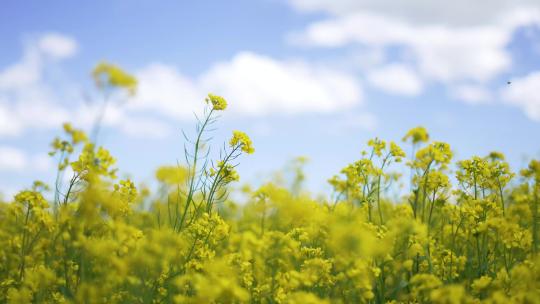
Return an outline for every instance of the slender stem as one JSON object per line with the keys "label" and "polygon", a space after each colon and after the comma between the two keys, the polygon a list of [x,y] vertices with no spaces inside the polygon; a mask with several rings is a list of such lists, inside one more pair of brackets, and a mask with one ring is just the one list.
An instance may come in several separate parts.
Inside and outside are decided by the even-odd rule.
{"label": "slender stem", "polygon": [[27,235],[27,226],[29,219],[31,208],[30,204],[28,202],[27,204],[27,209],[25,217],[25,220],[23,228],[23,234],[20,254],[21,262],[19,274],[19,283],[21,283],[23,278],[25,267],[25,257],[26,253],[25,251]]}
{"label": "slender stem", "polygon": [[97,141],[102,122],[105,116],[106,111],[108,107],[109,101],[109,93],[105,92],[104,95],[104,99],[94,122],[94,124],[91,137],[91,141],[97,146]]}
{"label": "slender stem", "polygon": [[540,202],[539,202],[537,193],[540,188],[540,183],[536,183],[536,187],[533,188],[532,215],[532,228],[533,248],[533,252],[536,254],[538,250],[538,223],[539,219],[538,214],[538,206]]}
{"label": "slender stem", "polygon": [[390,156],[390,153],[388,153],[388,154],[384,159],[381,166],[381,171],[378,177],[377,186],[377,205],[379,216],[381,226],[383,223],[383,219],[382,210],[380,202],[380,193],[381,179],[383,172],[384,167],[387,161]]}
{"label": "slender stem", "polygon": [[228,162],[231,158],[241,147],[241,145],[236,145],[232,150],[226,157],[223,161],[222,165],[218,170],[209,191],[209,194],[207,202],[207,212],[210,212],[214,197],[215,194],[217,190],[217,188],[223,179],[221,172],[223,171],[223,169]]}
{"label": "slender stem", "polygon": [[67,193],[66,194],[64,198],[63,204],[66,205],[67,205],[68,201],[69,201],[69,197],[71,193],[73,187],[77,182],[78,179],[80,175],[81,174],[77,173],[75,174],[74,174],[70,181],[70,182]]}
{"label": "slender stem", "polygon": [[427,225],[428,227],[428,236],[430,232],[430,231],[432,216],[435,202],[436,196],[436,189],[434,189],[432,197],[432,202],[431,200],[430,208]]}
{"label": "slender stem", "polygon": [[501,204],[503,215],[504,217],[505,215],[505,204],[503,192],[502,186],[499,178],[497,178],[499,194],[500,196]]}
{"label": "slender stem", "polygon": [[59,199],[60,191],[59,189],[61,185],[59,185],[60,181],[62,176],[61,175],[63,171],[60,168],[62,164],[63,160],[65,156],[65,150],[61,150],[63,151],[61,152],[58,164],[58,168],[55,181],[55,188],[54,203],[55,213],[58,206],[60,198]]}
{"label": "slender stem", "polygon": [[193,200],[195,189],[195,181],[197,177],[197,167],[198,155],[201,143],[201,138],[204,131],[209,122],[214,110],[212,108],[205,119],[197,136],[195,144],[195,149],[193,157],[194,161],[193,162],[192,169],[190,173],[190,183],[189,190],[184,209],[179,225],[178,230],[179,232],[182,228],[190,205]]}

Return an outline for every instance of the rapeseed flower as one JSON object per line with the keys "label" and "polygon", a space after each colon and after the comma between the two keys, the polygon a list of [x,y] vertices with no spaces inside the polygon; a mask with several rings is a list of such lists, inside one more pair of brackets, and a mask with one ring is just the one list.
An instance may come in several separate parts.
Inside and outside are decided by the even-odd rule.
{"label": "rapeseed flower", "polygon": [[[397,144],[376,138],[368,142],[368,150],[329,180],[336,193],[332,198],[314,197],[296,186],[306,177],[301,165],[292,166],[296,177],[291,183],[268,182],[259,187],[244,186],[240,203],[234,195],[226,196],[233,190],[230,183],[239,179],[236,168],[239,155],[254,152],[253,143],[245,133],[236,130],[216,162],[207,155],[208,142],[200,138],[216,118],[208,106],[203,120],[199,120],[194,150],[187,149],[187,165],[163,166],[156,171],[156,188],[137,184],[131,179],[117,179],[116,160],[108,150],[93,143],[84,132],[68,124],[64,125],[65,136],[53,140],[51,154],[58,158],[58,181],[71,165],[72,174],[67,185],[59,181],[51,187],[40,181],[19,192],[9,201],[0,200],[0,303],[384,303],[540,303],[540,205],[540,161],[532,160],[517,179],[500,153],[454,161],[449,144],[430,141],[426,129],[416,128],[408,132],[404,140],[411,140],[415,153],[410,154],[411,191],[403,196],[392,195],[392,186],[400,181],[392,166],[406,156]],[[210,94],[207,101],[214,111],[226,109],[226,100]],[[130,81],[116,75],[102,85],[130,86]],[[115,70],[103,65],[99,70],[105,74]]]}
{"label": "rapeseed flower", "polygon": [[125,89],[130,95],[134,95],[136,91],[138,83],[136,78],[126,72],[119,67],[113,64],[106,62],[100,62],[94,69],[92,73],[96,86],[101,89],[112,88],[118,88]]}
{"label": "rapeseed flower", "polygon": [[248,154],[250,154],[254,153],[254,148],[251,140],[246,133],[236,130],[234,132],[233,130],[233,135],[229,142],[230,147],[233,148],[239,147],[242,151]]}
{"label": "rapeseed flower", "polygon": [[225,110],[227,106],[227,102],[226,101],[223,97],[216,95],[212,94],[208,94],[208,98],[207,96],[206,101],[207,103],[211,103],[212,107],[213,110],[217,111],[221,111]]}

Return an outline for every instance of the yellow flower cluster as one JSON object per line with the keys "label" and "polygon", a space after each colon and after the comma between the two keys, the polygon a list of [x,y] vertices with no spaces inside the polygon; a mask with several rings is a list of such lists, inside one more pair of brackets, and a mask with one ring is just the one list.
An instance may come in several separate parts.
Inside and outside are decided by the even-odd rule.
{"label": "yellow flower cluster", "polygon": [[222,111],[226,109],[227,105],[227,104],[226,100],[222,97],[217,95],[209,94],[208,95],[207,99],[206,97],[206,102],[209,103],[211,103],[212,107],[213,110],[218,111]]}
{"label": "yellow flower cluster", "polygon": [[[540,303],[540,215],[540,161],[533,160],[517,180],[500,152],[456,162],[455,179],[449,172],[453,156],[449,144],[429,141],[425,129],[412,130],[404,139],[419,149],[408,157],[397,143],[375,139],[368,142],[368,150],[329,181],[337,192],[333,199],[315,198],[305,191],[298,191],[304,176],[300,165],[293,168],[297,176],[292,187],[271,182],[254,189],[244,187],[245,204],[239,205],[222,193],[239,177],[230,161],[236,154],[227,154],[211,168],[196,166],[197,157],[186,166],[164,166],[156,171],[157,189],[153,191],[128,179],[116,180],[115,160],[106,149],[94,147],[83,132],[66,125],[67,139],[53,141],[53,155],[60,154],[61,165],[70,165],[74,173],[71,183],[50,188],[61,193],[53,201],[46,185],[39,182],[15,195],[12,201],[0,202],[0,303]],[[409,157],[411,192],[398,199],[387,190],[399,180],[391,165]],[[253,153],[252,141],[243,132],[235,131],[229,145],[246,153]],[[77,144],[84,144],[75,161],[66,161],[75,150]]]}
{"label": "yellow flower cluster", "polygon": [[[161,167],[156,171],[159,189],[153,194],[146,188],[138,189],[131,180],[115,181],[112,167],[115,159],[103,148],[97,149],[77,130],[67,127],[69,145],[86,142],[76,161],[71,163],[73,171],[85,177],[65,203],[51,208],[46,193],[47,187],[40,182],[16,195],[13,201],[0,204],[0,301],[12,303],[409,303],[536,303],[540,297],[538,209],[540,189],[540,167],[535,160],[521,174],[524,180],[512,183],[514,175],[503,157],[477,157],[457,162],[456,187],[452,187],[447,171],[452,155],[447,144],[435,142],[420,148],[409,164],[413,173],[411,194],[402,201],[391,201],[385,190],[397,177],[391,172],[390,163],[406,157],[398,144],[377,139],[370,141],[362,158],[343,169],[343,175],[334,177],[331,182],[340,194],[335,200],[315,199],[304,192],[291,191],[274,183],[267,183],[254,190],[243,189],[249,200],[241,207],[231,202],[219,205],[216,210],[203,208],[211,193],[204,191],[194,192],[188,206],[189,170],[181,166]],[[224,187],[239,177],[231,164],[220,160],[209,176],[225,180]],[[236,132],[230,145],[250,149],[251,143],[244,133]]]}
{"label": "yellow flower cluster", "polygon": [[424,143],[429,141],[429,135],[427,131],[424,127],[420,126],[413,128],[407,132],[407,134],[403,137],[403,141],[408,141],[410,138],[410,140],[413,144]]}
{"label": "yellow flower cluster", "polygon": [[101,89],[112,88],[118,88],[125,89],[130,95],[134,95],[137,89],[137,79],[131,75],[127,73],[118,66],[107,62],[100,62],[94,69],[92,73],[96,86]]}
{"label": "yellow flower cluster", "polygon": [[216,169],[212,168],[210,168],[209,172],[211,177],[217,177],[221,179],[226,183],[239,180],[239,176],[234,167],[234,166],[229,163],[225,163],[224,161],[219,161]]}
{"label": "yellow flower cluster", "polygon": [[242,151],[248,154],[250,154],[254,153],[254,148],[251,140],[248,136],[248,135],[241,131],[237,130],[233,131],[233,137],[230,139],[229,144],[231,148],[239,147]]}

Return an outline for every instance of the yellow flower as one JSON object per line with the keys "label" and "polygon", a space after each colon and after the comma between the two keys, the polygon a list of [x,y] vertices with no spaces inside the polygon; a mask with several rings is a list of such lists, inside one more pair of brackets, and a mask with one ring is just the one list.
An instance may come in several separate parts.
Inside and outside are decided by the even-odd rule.
{"label": "yellow flower", "polygon": [[234,132],[233,130],[233,136],[230,140],[229,144],[230,144],[231,148],[236,148],[234,147],[240,146],[241,150],[246,153],[251,155],[254,151],[254,150],[251,139],[248,136],[248,135],[243,132],[235,130]]}
{"label": "yellow flower", "polygon": [[424,127],[420,126],[419,126],[409,130],[402,140],[405,141],[411,139],[412,143],[415,144],[422,142],[427,142],[429,139],[429,135],[427,131]]}
{"label": "yellow flower", "polygon": [[113,64],[106,62],[100,62],[94,69],[92,73],[95,83],[98,88],[103,89],[107,87],[114,87],[126,89],[130,95],[134,95],[136,91],[137,87],[137,81],[135,77],[127,73],[119,67]]}
{"label": "yellow flower", "polygon": [[413,260],[407,259],[409,260],[404,261],[403,264],[404,269],[408,270],[406,271],[411,271],[413,266]]}
{"label": "yellow flower", "polygon": [[217,167],[217,169],[211,168],[210,169],[210,176],[215,176],[219,173],[219,177],[225,182],[228,183],[233,181],[237,181],[239,180],[239,176],[234,167],[234,166],[228,163],[224,163],[223,161],[219,161]]}
{"label": "yellow flower", "polygon": [[400,162],[402,158],[404,158],[406,155],[404,151],[394,142],[392,142],[394,141],[390,142],[390,154],[395,158],[396,162]]}
{"label": "yellow flower", "polygon": [[63,126],[64,131],[70,135],[72,139],[71,142],[74,146],[75,145],[79,143],[85,142],[88,140],[87,136],[85,132],[81,130],[73,128],[71,124],[69,123],[64,123]]}
{"label": "yellow flower", "polygon": [[476,293],[478,294],[485,290],[490,284],[491,284],[492,280],[490,277],[486,276],[483,276],[478,279],[474,280],[474,281],[471,286],[472,290]]}
{"label": "yellow flower", "polygon": [[[260,186],[257,190],[246,185],[240,196],[230,195],[228,183],[238,179],[234,161],[241,153],[253,153],[253,144],[245,133],[236,130],[218,161],[211,160],[206,146],[191,162],[187,148],[187,166],[160,167],[155,174],[157,191],[150,193],[151,186],[141,185],[139,190],[127,176],[115,183],[115,160],[108,151],[91,143],[83,132],[65,123],[65,136],[52,141],[53,154],[58,156],[58,182],[50,187],[40,181],[6,201],[0,195],[0,303],[370,303],[429,303],[442,304],[475,303],[540,303],[540,234],[538,222],[540,215],[540,160],[533,160],[521,173],[523,178],[512,180],[514,175],[504,157],[497,153],[452,163],[452,151],[447,143],[432,142],[419,149],[417,145],[430,139],[422,127],[410,130],[405,139],[412,143],[415,156],[410,162],[413,188],[406,196],[391,189],[393,182],[399,182],[389,165],[406,156],[395,142],[374,139],[369,142],[370,149],[329,181],[336,191],[335,198],[311,196],[307,191],[297,191],[296,184],[304,179],[300,159],[284,172],[294,174]],[[131,80],[107,63],[96,69],[97,85],[106,89],[130,87]],[[225,110],[227,104],[223,98],[210,94],[206,100],[206,118],[212,120],[213,111]],[[63,182],[69,163],[71,168],[69,183]],[[457,169],[449,177],[450,167]]]}
{"label": "yellow flower", "polygon": [[444,304],[455,304],[468,303],[468,298],[464,288],[460,285],[449,285],[433,290],[430,295],[430,298],[433,303]]}
{"label": "yellow flower", "polygon": [[373,138],[375,139],[370,139],[368,142],[368,146],[372,147],[375,154],[380,157],[382,155],[382,151],[386,148],[386,142],[377,138]]}
{"label": "yellow flower", "polygon": [[222,97],[217,95],[209,94],[205,101],[212,104],[213,110],[220,111],[226,110],[227,104],[226,100]]}
{"label": "yellow flower", "polygon": [[155,173],[156,179],[160,182],[171,186],[175,186],[184,183],[187,179],[189,175],[189,172],[187,168],[180,166],[162,166],[157,169]]}

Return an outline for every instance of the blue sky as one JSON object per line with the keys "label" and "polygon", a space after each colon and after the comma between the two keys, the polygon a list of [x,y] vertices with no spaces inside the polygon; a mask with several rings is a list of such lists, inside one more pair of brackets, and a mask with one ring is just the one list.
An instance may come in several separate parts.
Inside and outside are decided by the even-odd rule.
{"label": "blue sky", "polygon": [[535,0],[501,1],[454,1],[436,4],[413,0],[404,5],[394,1],[348,0],[154,1],[9,1],[3,1],[0,16],[0,191],[9,194],[37,179],[52,181],[54,165],[46,156],[50,140],[60,132],[61,121],[71,121],[77,126],[89,129],[97,108],[84,102],[83,96],[99,99],[88,76],[94,65],[101,60],[113,61],[136,75],[140,82],[139,94],[125,105],[114,106],[106,119],[102,141],[118,158],[121,175],[131,175],[139,182],[150,181],[157,165],[172,164],[183,157],[181,129],[192,131],[194,123],[191,112],[202,110],[204,94],[211,91],[222,95],[229,101],[230,109],[224,113],[214,137],[217,147],[235,129],[245,130],[254,141],[257,153],[242,158],[239,172],[244,182],[261,182],[296,156],[308,156],[308,185],[311,190],[329,192],[325,181],[348,163],[358,158],[368,139],[374,137],[398,141],[409,128],[419,125],[427,127],[434,139],[450,142],[458,160],[496,150],[504,152],[516,170],[529,159],[540,156],[540,4]]}

